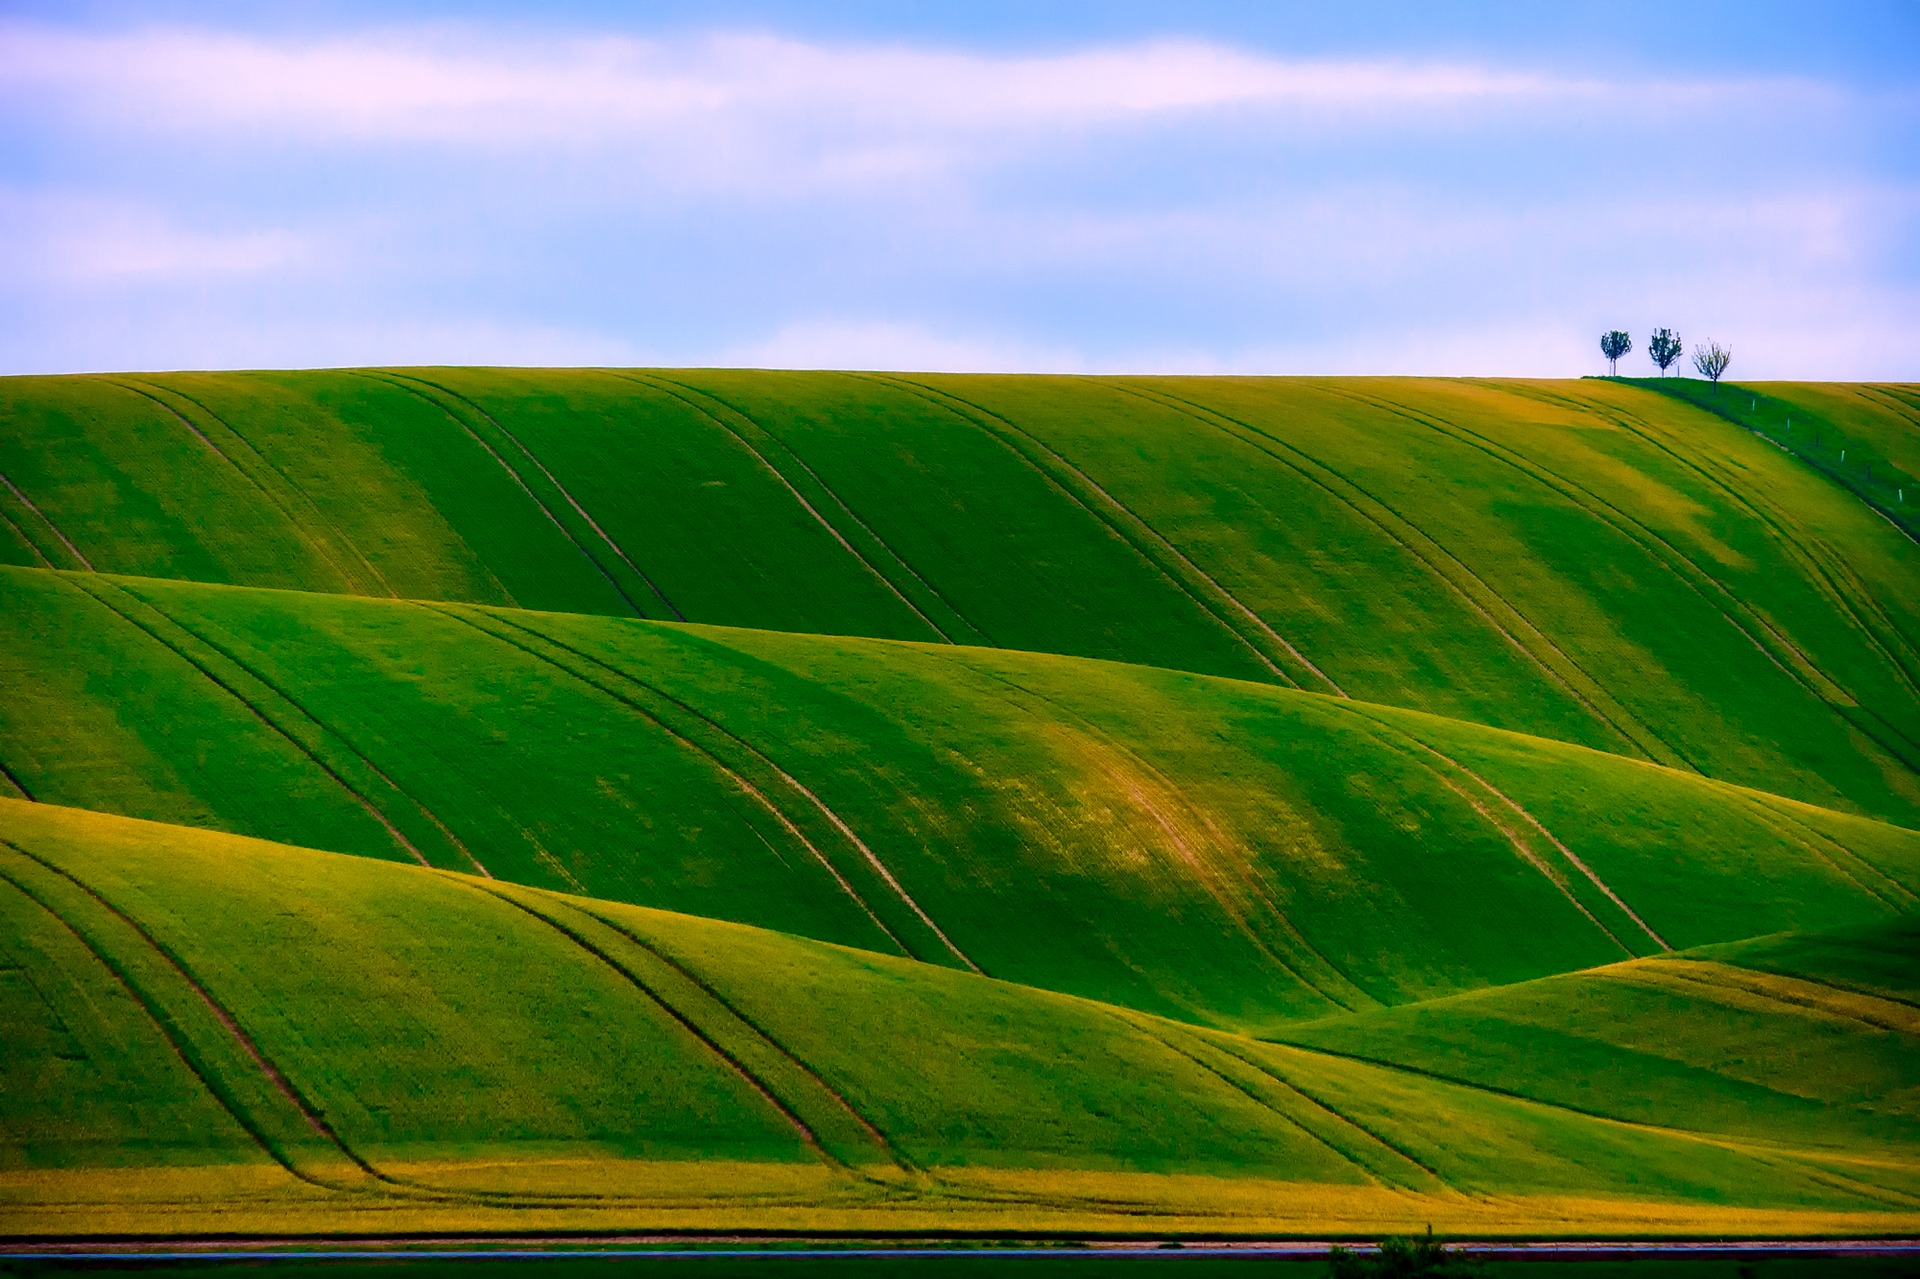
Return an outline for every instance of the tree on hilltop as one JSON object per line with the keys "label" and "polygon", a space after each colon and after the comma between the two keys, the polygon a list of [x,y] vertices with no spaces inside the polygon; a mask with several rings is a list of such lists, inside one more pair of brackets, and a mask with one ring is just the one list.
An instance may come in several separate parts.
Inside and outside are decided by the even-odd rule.
{"label": "tree on hilltop", "polygon": [[1730,362],[1731,352],[1716,342],[1710,342],[1707,346],[1695,346],[1693,361],[1700,374],[1710,380],[1717,390],[1717,384]]}
{"label": "tree on hilltop", "polygon": [[1660,328],[1653,333],[1648,343],[1648,354],[1660,370],[1661,376],[1665,376],[1669,367],[1679,360],[1683,351],[1681,340],[1677,334],[1666,328]]}
{"label": "tree on hilltop", "polygon": [[1600,339],[1600,349],[1609,362],[1609,377],[1617,374],[1617,360],[1629,353],[1632,348],[1630,336],[1626,331],[1614,330],[1602,335]]}

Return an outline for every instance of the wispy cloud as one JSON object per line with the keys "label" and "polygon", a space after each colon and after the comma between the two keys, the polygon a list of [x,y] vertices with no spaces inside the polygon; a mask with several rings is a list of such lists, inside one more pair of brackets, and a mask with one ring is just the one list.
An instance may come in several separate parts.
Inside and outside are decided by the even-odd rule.
{"label": "wispy cloud", "polygon": [[739,346],[702,362],[720,366],[808,369],[854,369],[933,372],[1077,372],[1086,369],[1083,358],[1069,350],[1054,349],[1009,335],[969,336],[939,332],[921,323],[824,317],[787,323],[768,339]]}
{"label": "wispy cloud", "polygon": [[1920,342],[1919,200],[1910,146],[1920,100],[1777,76],[1562,72],[1527,58],[1300,57],[1210,40],[1144,40],[1023,53],[727,31],[653,38],[471,24],[353,29],[319,37],[188,27],[89,28],[0,20],[0,108],[12,131],[0,164],[0,348],[15,368],[166,362],[628,359],[843,367],[1579,373],[1593,364],[1589,328],[1664,323],[1735,342],[1745,371],[1910,373]]}
{"label": "wispy cloud", "polygon": [[185,226],[159,210],[139,202],[55,193],[0,190],[0,235],[13,249],[0,255],[0,283],[41,283],[97,287],[131,284],[160,284],[262,275],[315,261],[319,256],[311,237],[283,227],[200,228]]}
{"label": "wispy cloud", "polygon": [[875,135],[1087,126],[1236,108],[1406,116],[1472,105],[1639,101],[1651,110],[1683,98],[1812,92],[1812,85],[1775,83],[1619,83],[1457,63],[1386,60],[1291,60],[1205,42],[1165,40],[1029,56],[996,56],[894,45],[812,43],[762,34],[723,34],[667,41],[614,36],[560,40],[503,36],[472,29],[400,29],[312,41],[274,40],[216,31],[172,29],[103,34],[16,23],[0,27],[0,86],[56,100],[135,129],[291,130],[310,137],[499,145],[504,142],[572,142],[645,134],[703,119],[794,123],[797,107],[808,121]]}

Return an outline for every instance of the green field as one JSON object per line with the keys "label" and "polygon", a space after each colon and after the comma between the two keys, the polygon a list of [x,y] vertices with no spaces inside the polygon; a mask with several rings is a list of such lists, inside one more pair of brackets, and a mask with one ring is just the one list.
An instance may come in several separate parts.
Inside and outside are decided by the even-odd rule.
{"label": "green field", "polygon": [[[58,1231],[69,1206],[30,1202],[33,1193],[127,1195],[110,1218],[138,1229],[157,1210],[182,1219],[241,1179],[279,1212],[338,1216],[357,1234],[482,1225],[522,1215],[553,1227],[593,1228],[625,1211],[740,1222],[761,1211],[797,1229],[883,1229],[929,1222],[1148,1229],[1220,1218],[1222,1202],[1295,1230],[1303,1212],[1360,1225],[1524,1230],[1589,1199],[1614,1216],[1690,1205],[1690,1222],[1791,1215],[1886,1230],[1920,1221],[1912,973],[1920,962],[1920,933],[1907,920],[1662,957],[1429,1005],[1447,1028],[1492,1018],[1596,1036],[1639,994],[1635,1035],[1662,1043],[1673,1074],[1730,1042],[1755,1055],[1794,1045],[1794,1068],[1758,1085],[1696,1065],[1691,1107],[1606,1115],[1542,1086],[1525,1091],[1408,1064],[1358,1017],[1306,1024],[1277,1044],[955,970],[719,921],[507,886],[503,882],[17,801],[0,801],[0,895],[15,972],[7,1021],[25,1032],[9,1063],[12,1220],[37,1232]],[[1655,1079],[1628,1044],[1597,1039],[1578,1064],[1594,1074]],[[1662,1000],[1671,971],[1713,973]],[[1446,1016],[1459,999],[1477,1000],[1472,1016]],[[1344,1051],[1358,1037],[1380,1061]]]}
{"label": "green field", "polygon": [[[1037,1249],[1014,1256],[997,1251],[972,1255],[803,1257],[730,1256],[668,1257],[590,1255],[494,1260],[424,1256],[306,1260],[276,1257],[261,1260],[78,1262],[0,1259],[0,1276],[135,1271],[188,1279],[264,1270],[302,1276],[406,1275],[408,1279],[443,1279],[501,1266],[542,1279],[734,1279],[778,1273],[809,1279],[873,1279],[895,1275],[910,1279],[995,1279],[1039,1267],[1045,1279],[1250,1279],[1319,1279],[1328,1272],[1324,1259],[1159,1254],[1094,1257]],[[1491,1279],[1911,1279],[1912,1256],[1770,1255],[1736,1254],[1689,1257],[1588,1258],[1541,1260],[1493,1257],[1485,1268]]]}
{"label": "green field", "polygon": [[[1363,1236],[1434,1226],[1474,1236],[1895,1234],[1920,1228],[1920,552],[1863,488],[1734,414],[1626,382],[1062,378],[465,369],[0,378],[0,797],[0,1232],[15,1235],[702,1231]],[[1917,454],[1912,387],[1720,388],[1810,414],[1893,469]]]}

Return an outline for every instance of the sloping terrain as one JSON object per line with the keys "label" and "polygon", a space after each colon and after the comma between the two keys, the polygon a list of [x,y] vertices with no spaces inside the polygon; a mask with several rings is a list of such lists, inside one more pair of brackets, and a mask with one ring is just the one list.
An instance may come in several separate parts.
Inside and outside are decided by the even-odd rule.
{"label": "sloping terrain", "polygon": [[1920,1128],[1920,1061],[1911,1040],[1920,1030],[1920,918],[1910,916],[1831,934],[1782,934],[1655,957],[1410,1006],[1293,1025],[1279,1033],[1289,1043],[1504,1092],[1626,1122],[1679,1131],[1739,1132],[1755,1140],[1816,1142],[1854,1151],[1911,1146]]}
{"label": "sloping terrain", "polygon": [[1913,909],[1920,893],[1920,833],[1809,807],[1600,752],[1269,685],[1052,656],[0,568],[0,651],[14,695],[0,712],[0,759],[23,792],[45,801],[237,831],[743,922],[1236,1028],[1510,982],[1762,931],[1837,927]]}
{"label": "sloping terrain", "polygon": [[1886,1233],[1920,1227],[1920,549],[1903,528],[1902,463],[1915,457],[1914,388],[1298,379],[963,377],[706,371],[411,369],[0,379],[0,1234],[264,1234],[633,1229],[1335,1235],[1422,1227],[1490,1234]]}
{"label": "sloping terrain", "polygon": [[1758,435],[1849,492],[1908,537],[1920,542],[1920,428],[1920,392],[1902,385],[1772,383],[1761,386],[1712,386],[1686,379],[1643,379],[1636,383],[1698,407]]}
{"label": "sloping terrain", "polygon": [[[41,1228],[79,1214],[57,1200],[91,1186],[101,1201],[158,1164],[179,1170],[103,1214],[133,1222],[165,1210],[207,1214],[240,1178],[254,1178],[247,1209],[332,1221],[336,1230],[517,1218],[587,1224],[614,1214],[724,1221],[756,1208],[820,1227],[937,1215],[982,1223],[1231,1217],[1256,1201],[1267,1218],[1538,1225],[1581,1199],[1623,1221],[1699,1223],[1791,1212],[1823,1222],[1896,1229],[1920,1219],[1920,1154],[1909,1100],[1881,1113],[1863,1154],[1856,1106],[1834,1107],[1822,1128],[1791,1097],[1759,1095],[1726,1104],[1682,1132],[1300,1049],[1201,1031],[1129,1011],[965,973],[701,919],[500,885],[477,878],[13,801],[0,801],[0,928],[4,928],[8,1024],[26,1032],[6,1054],[5,1170],[13,1220]],[[1766,1051],[1805,1025],[1801,1005],[1756,1006],[1745,987],[1772,979],[1739,965],[1740,951],[1703,963],[1724,976],[1641,1031],[1685,1034],[1706,1011],[1738,1022],[1737,1046]],[[1912,929],[1830,939],[1821,969],[1894,968],[1916,959]],[[1859,1080],[1861,1049],[1841,1029],[1802,1047],[1801,1074]],[[1920,1048],[1910,1008],[1882,994],[1853,996],[1908,1011],[1849,1026],[1856,1037],[1892,1037],[1886,1061]],[[1569,1033],[1601,1034],[1612,1009],[1566,998],[1557,1023]],[[1532,990],[1523,1001],[1537,1022],[1556,1021],[1554,1001]],[[1787,1111],[1786,1131],[1753,1141],[1777,1110]]]}
{"label": "sloping terrain", "polygon": [[[1911,542],[1844,488],[1714,413],[1628,385],[1340,379],[1130,379],[612,371],[363,370],[317,373],[15,378],[0,383],[1,560],[151,576],[1017,648],[1157,665],[1335,692],[1592,746],[1831,806],[1920,825],[1920,576]],[[1861,402],[1894,435],[1912,430],[1895,403]]]}

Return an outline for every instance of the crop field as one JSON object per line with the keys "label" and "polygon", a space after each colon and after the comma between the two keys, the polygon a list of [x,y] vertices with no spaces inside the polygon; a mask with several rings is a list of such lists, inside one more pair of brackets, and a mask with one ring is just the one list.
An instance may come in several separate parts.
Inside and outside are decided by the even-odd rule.
{"label": "crop field", "polygon": [[1879,492],[1784,444],[1767,413],[1871,455],[1882,484],[1920,465],[1916,388],[1791,385],[1682,390],[1624,382],[999,377],[637,370],[371,369],[0,379],[0,1236],[103,1237],[725,1232],[931,1236],[1366,1237],[1424,1229],[1481,1237],[1892,1235],[1920,1231],[1920,550]]}
{"label": "crop field", "polygon": [[[0,1276],[37,1276],[73,1273],[158,1273],[173,1279],[198,1279],[268,1268],[304,1279],[404,1275],[408,1279],[462,1279],[478,1270],[510,1268],[514,1274],[546,1279],[759,1279],[773,1272],[808,1279],[987,1279],[1036,1268],[1048,1279],[1321,1279],[1328,1265],[1320,1256],[1220,1255],[1184,1248],[1110,1252],[1037,1246],[1019,1248],[974,1247],[931,1256],[898,1248],[786,1253],[778,1247],[747,1252],[621,1249],[609,1256],[587,1249],[553,1250],[557,1255],[436,1256],[424,1249],[404,1255],[301,1257],[293,1249],[250,1260],[192,1258],[162,1261],[147,1257],[114,1262],[0,1256]],[[1834,1251],[1779,1254],[1716,1250],[1690,1256],[1558,1257],[1547,1259],[1487,1253],[1484,1273],[1492,1279],[1911,1279],[1910,1254]]]}

